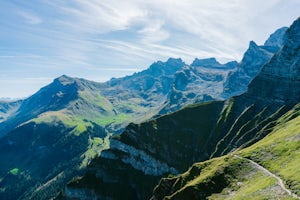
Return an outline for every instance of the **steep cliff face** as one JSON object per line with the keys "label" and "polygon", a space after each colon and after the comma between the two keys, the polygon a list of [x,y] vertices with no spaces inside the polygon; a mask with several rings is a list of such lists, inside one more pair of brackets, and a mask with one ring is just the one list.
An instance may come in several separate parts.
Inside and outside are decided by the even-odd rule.
{"label": "steep cliff face", "polygon": [[[100,165],[99,159],[109,160],[116,159],[119,164],[112,166],[104,166],[98,171],[93,168],[88,170],[87,174],[91,173],[102,174],[112,173],[114,176],[118,176],[120,166],[130,163],[131,168],[138,172],[142,172],[144,177],[143,181],[152,184],[146,172],[149,164],[145,161],[149,156],[159,162],[153,163],[163,163],[167,166],[165,173],[183,172],[192,162],[202,161],[211,158],[224,155],[238,148],[248,146],[260,140],[274,130],[279,119],[293,107],[299,100],[300,94],[298,90],[299,62],[299,58],[300,40],[299,35],[300,19],[297,19],[287,31],[285,36],[284,45],[279,52],[275,54],[271,61],[264,66],[261,73],[253,80],[245,94],[238,96],[226,101],[220,101],[197,105],[183,109],[170,115],[165,115],[153,120],[137,125],[131,124],[120,136],[113,138],[117,144],[111,150],[107,150],[105,155],[94,161]],[[68,189],[76,189],[77,185],[88,190],[93,191],[101,195],[102,193],[101,189],[90,185],[86,187],[84,183],[89,182],[89,178],[85,176],[81,179],[77,180],[77,184],[70,183]],[[226,180],[226,173],[215,178],[217,179],[209,179],[214,186],[207,185],[203,183],[206,188],[211,189],[215,187],[218,192],[222,190],[228,183],[221,185],[214,184],[219,180]],[[108,182],[101,176],[97,176],[96,182]],[[152,173],[152,177],[158,178],[164,173]],[[142,195],[148,197],[147,191],[143,190]],[[155,164],[157,168],[165,169],[159,164]],[[115,188],[122,188],[122,186],[115,183]],[[162,185],[162,190],[169,185]],[[232,170],[226,167],[221,170]],[[137,156],[136,152],[144,152]],[[136,187],[136,193],[140,189]],[[269,96],[265,95],[265,90]],[[134,185],[139,185],[136,181]],[[171,180],[170,185],[174,184]],[[283,66],[288,69],[282,69]],[[296,89],[291,91],[287,89]],[[170,190],[178,190],[174,188]]]}

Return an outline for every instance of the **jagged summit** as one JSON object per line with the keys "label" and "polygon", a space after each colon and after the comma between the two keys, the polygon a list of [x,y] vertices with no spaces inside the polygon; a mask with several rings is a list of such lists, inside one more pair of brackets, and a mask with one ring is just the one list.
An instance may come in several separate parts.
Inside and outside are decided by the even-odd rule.
{"label": "jagged summit", "polygon": [[247,74],[251,71],[253,70],[257,71],[254,73],[257,73],[259,69],[262,65],[263,64],[272,57],[273,53],[266,50],[260,46],[259,46],[253,41],[251,41],[250,40],[248,49],[246,51],[240,64],[243,69],[244,70],[245,70]]}
{"label": "jagged summit", "polygon": [[191,65],[192,66],[197,67],[214,68],[235,68],[237,64],[237,62],[235,61],[231,61],[227,63],[223,64],[222,64],[215,59],[217,58],[207,58],[203,59],[195,58]]}
{"label": "jagged summit", "polygon": [[272,58],[270,62],[265,65],[262,69],[260,74],[252,81],[248,88],[248,95],[254,95],[259,98],[264,100],[268,99],[273,101],[286,102],[292,101],[293,102],[298,102],[300,99],[300,33],[300,19],[297,19],[292,25],[286,32],[284,45],[281,50]]}
{"label": "jagged summit", "polygon": [[150,67],[151,69],[151,66],[156,65],[160,65],[175,66],[179,66],[186,65],[181,58],[168,58],[168,60],[164,62],[164,61],[159,60],[151,64]]}
{"label": "jagged summit", "polygon": [[[264,64],[266,64],[271,58],[282,46],[282,42],[284,38],[284,34],[286,30],[284,27],[274,32],[269,38],[269,43],[266,40],[265,44],[274,46],[257,45],[254,41],[250,41],[248,49],[245,52],[241,61],[237,66],[236,71],[231,72],[228,76],[227,80],[224,84],[224,91],[222,96],[226,99],[231,96],[239,95],[243,93],[247,90],[247,87],[252,80],[259,72]],[[273,41],[272,44],[270,41]]]}
{"label": "jagged summit", "polygon": [[267,40],[266,42],[265,40],[264,46],[272,46],[280,48],[283,45],[284,41],[283,37],[288,28],[289,27],[283,27],[279,29],[272,34],[271,34]]}
{"label": "jagged summit", "polygon": [[170,58],[166,61],[166,65],[171,65],[175,66],[180,65],[186,65],[181,58]]}
{"label": "jagged summit", "polygon": [[[152,73],[152,75],[157,76],[163,75],[164,74],[169,75],[173,74],[178,70],[182,68],[182,67],[186,65],[182,60],[181,58],[170,58],[165,62],[159,61],[155,62],[152,64],[150,66],[147,70],[143,71],[146,73]],[[142,71],[141,73],[143,73]]]}
{"label": "jagged summit", "polygon": [[64,85],[70,84],[75,82],[76,78],[73,78],[69,76],[65,75],[61,75],[61,76],[55,79],[54,78],[54,82],[58,82]]}
{"label": "jagged summit", "polygon": [[213,66],[215,67],[219,67],[222,65],[215,59],[217,58],[209,58],[201,59],[195,58],[191,65],[192,66],[201,66],[205,67],[209,66],[209,67]]}
{"label": "jagged summit", "polygon": [[258,45],[254,42],[256,41],[251,40],[249,43],[249,49],[252,48],[256,48]]}

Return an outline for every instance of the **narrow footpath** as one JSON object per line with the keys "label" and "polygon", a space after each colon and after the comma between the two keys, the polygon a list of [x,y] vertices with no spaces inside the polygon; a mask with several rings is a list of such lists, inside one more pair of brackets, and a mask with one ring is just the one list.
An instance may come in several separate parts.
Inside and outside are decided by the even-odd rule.
{"label": "narrow footpath", "polygon": [[246,160],[252,164],[253,165],[260,170],[276,179],[277,179],[279,186],[291,196],[295,198],[300,200],[300,197],[292,192],[290,189],[286,188],[286,187],[282,179],[265,168],[252,160],[238,156],[239,155],[234,155],[234,157],[244,160]]}

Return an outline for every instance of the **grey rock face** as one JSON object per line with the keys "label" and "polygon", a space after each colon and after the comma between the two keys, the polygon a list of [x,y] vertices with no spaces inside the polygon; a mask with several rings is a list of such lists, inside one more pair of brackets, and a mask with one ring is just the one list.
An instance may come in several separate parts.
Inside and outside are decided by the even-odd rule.
{"label": "grey rock face", "polygon": [[285,32],[287,31],[288,27],[283,27],[279,29],[272,34],[270,36],[266,42],[265,41],[264,46],[271,46],[281,48],[284,42],[284,38],[281,36],[284,36]]}
{"label": "grey rock face", "polygon": [[191,66],[206,67],[214,67],[219,68],[217,67],[222,67],[222,65],[214,58],[200,59],[196,58],[191,65]]}
{"label": "grey rock face", "polygon": [[171,173],[175,174],[178,173],[174,168],[170,167],[165,163],[159,161],[148,154],[141,150],[139,150],[131,146],[115,140],[113,140],[112,139],[110,148],[118,150],[122,152],[127,155],[122,158],[122,162],[126,163],[131,165],[134,169],[142,171],[144,174],[148,175],[159,176],[167,173]]}
{"label": "grey rock face", "polygon": [[[213,100],[219,100],[223,99],[222,95],[224,88],[223,86],[229,74],[233,72],[237,66],[238,62],[234,61],[223,64],[219,63],[215,58],[200,59],[196,58],[190,66],[186,66],[176,72],[173,84],[171,90],[168,94],[168,97],[163,108],[158,114],[163,114],[175,111],[185,106],[186,105]],[[233,95],[229,94],[230,98]]]}
{"label": "grey rock face", "polygon": [[281,102],[299,102],[300,98],[300,19],[298,18],[293,24],[286,32],[285,39],[285,44],[279,52],[262,68],[261,72],[251,83],[248,90],[247,95],[254,95],[258,98],[262,100],[267,100]]}
{"label": "grey rock face", "polygon": [[241,94],[247,90],[248,85],[259,72],[264,64],[266,64],[271,58],[281,47],[283,43],[285,31],[286,33],[287,28],[285,27],[279,29],[270,36],[263,46],[259,46],[253,41],[250,42],[249,47],[245,53],[242,60],[238,65],[236,70],[230,73],[224,85],[224,91],[222,96],[226,99],[232,96]]}

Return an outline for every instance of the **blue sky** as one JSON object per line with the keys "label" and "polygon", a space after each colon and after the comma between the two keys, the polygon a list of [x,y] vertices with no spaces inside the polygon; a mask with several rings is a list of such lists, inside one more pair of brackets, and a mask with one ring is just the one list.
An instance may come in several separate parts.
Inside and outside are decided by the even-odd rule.
{"label": "blue sky", "polygon": [[169,57],[181,57],[188,65],[196,57],[200,58],[215,57],[222,62],[233,60],[240,60],[251,39],[261,45],[273,31],[283,26],[289,26],[300,14],[300,0],[185,0],[67,0],[63,1],[59,0],[0,0],[0,97],[10,97],[14,98],[30,96],[41,87],[49,83],[55,78],[63,74],[98,81],[104,81],[114,77],[124,76],[144,69],[157,60],[165,60]]}

